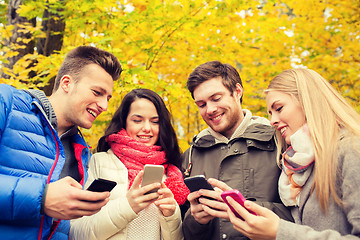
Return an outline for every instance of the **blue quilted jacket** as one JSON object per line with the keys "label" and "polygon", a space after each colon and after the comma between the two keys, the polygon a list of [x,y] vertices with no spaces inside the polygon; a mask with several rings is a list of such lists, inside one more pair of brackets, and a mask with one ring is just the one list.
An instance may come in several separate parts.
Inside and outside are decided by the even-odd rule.
{"label": "blue quilted jacket", "polygon": [[[58,180],[65,161],[65,153],[57,133],[48,120],[38,100],[25,92],[4,84],[0,84],[0,208],[0,239],[67,239],[70,226],[70,221],[58,221],[40,213],[42,196],[46,184]],[[82,179],[81,183],[86,182],[87,174],[85,168],[90,157],[90,152],[83,138],[79,134],[72,136],[72,140],[75,151],[75,156],[78,161],[80,175]]]}

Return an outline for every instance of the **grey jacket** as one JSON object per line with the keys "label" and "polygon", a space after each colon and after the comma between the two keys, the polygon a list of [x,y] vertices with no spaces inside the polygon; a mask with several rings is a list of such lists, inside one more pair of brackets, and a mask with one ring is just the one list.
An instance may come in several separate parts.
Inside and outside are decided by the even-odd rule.
{"label": "grey jacket", "polygon": [[280,240],[321,239],[327,240],[338,239],[360,239],[360,148],[360,139],[343,138],[339,143],[337,182],[337,188],[344,206],[343,208],[339,207],[330,196],[330,202],[329,209],[327,214],[321,211],[316,195],[315,191],[311,192],[314,180],[313,173],[302,189],[300,197],[300,206],[291,210],[296,223],[290,223],[281,219],[276,239]]}
{"label": "grey jacket", "polygon": [[[183,154],[184,162],[183,168],[188,168],[190,157],[192,165],[190,176],[202,174],[208,178],[212,177],[221,180],[231,187],[238,190],[243,194],[245,198],[252,198],[259,204],[269,208],[285,219],[292,219],[291,215],[287,208],[282,204],[278,194],[277,185],[280,170],[276,163],[276,151],[274,139],[274,130],[271,126],[263,124],[264,118],[250,122],[243,133],[236,137],[230,139],[228,143],[219,141],[212,136],[210,131],[205,130],[194,138],[190,148]],[[232,239],[248,239],[234,229],[232,224],[228,220],[216,218],[204,225],[198,223],[191,215],[189,208],[183,220],[183,230],[185,239],[207,240]]]}

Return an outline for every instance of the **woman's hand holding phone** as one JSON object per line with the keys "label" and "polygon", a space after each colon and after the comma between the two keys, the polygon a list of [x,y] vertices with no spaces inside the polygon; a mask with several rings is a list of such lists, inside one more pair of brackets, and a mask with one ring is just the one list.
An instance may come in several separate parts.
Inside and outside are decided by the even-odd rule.
{"label": "woman's hand holding phone", "polygon": [[177,204],[173,194],[169,188],[163,183],[162,182],[161,187],[158,191],[159,195],[160,194],[159,198],[155,201],[155,205],[159,208],[163,215],[163,216],[167,217],[172,216],[175,212]]}
{"label": "woman's hand holding phone", "polygon": [[[245,208],[244,203],[246,201],[245,197],[241,194],[241,192],[235,189],[233,190],[225,191],[221,193],[221,196],[224,201],[229,207],[236,216],[242,219],[242,218],[239,214],[233,207],[233,206],[228,203],[227,197],[231,197],[232,198],[242,206]],[[250,210],[247,210],[254,215],[258,215],[256,213]]]}
{"label": "woman's hand holding phone", "polygon": [[[228,202],[229,206],[228,212],[229,218],[234,227],[234,229],[251,239],[276,239],[276,235],[278,230],[280,219],[275,213],[268,209],[248,200],[244,201],[244,207],[238,202],[231,197],[226,197]],[[230,206],[242,217],[238,218],[230,207]]]}
{"label": "woman's hand holding phone", "polygon": [[135,178],[131,187],[128,191],[126,195],[127,198],[130,205],[134,212],[138,214],[140,211],[144,209],[151,204],[154,200],[158,198],[159,196],[158,192],[148,193],[150,191],[157,188],[160,188],[161,184],[159,183],[160,182],[152,183],[143,187],[140,186],[141,180],[143,176],[144,172],[145,171],[140,171],[136,177]]}

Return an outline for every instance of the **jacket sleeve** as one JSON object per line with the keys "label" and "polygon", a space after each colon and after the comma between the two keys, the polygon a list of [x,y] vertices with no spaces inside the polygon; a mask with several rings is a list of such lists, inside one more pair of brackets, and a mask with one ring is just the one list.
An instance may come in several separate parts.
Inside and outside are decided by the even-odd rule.
{"label": "jacket sleeve", "polygon": [[[208,224],[201,224],[196,221],[191,214],[190,210],[190,205],[188,201],[182,206],[182,210],[181,208],[183,218],[182,229],[184,237],[184,239],[189,239],[206,240],[211,239],[214,234],[214,229],[218,228],[217,224],[215,222],[217,219],[210,220]],[[190,149],[189,147],[182,155],[182,166],[184,173],[184,178],[189,177],[185,175],[185,172],[189,166],[189,159]],[[189,169],[189,174],[191,173],[191,169]]]}
{"label": "jacket sleeve", "polygon": [[164,240],[182,240],[184,239],[181,226],[182,225],[180,209],[178,205],[177,204],[175,212],[172,216],[166,217],[164,217],[160,212],[159,214],[159,218],[161,229],[161,239]]}
{"label": "jacket sleeve", "polygon": [[[73,220],[71,222],[70,235],[70,239],[78,239],[99,240],[106,239],[119,232],[124,230],[131,221],[138,216],[132,209],[127,201],[126,197],[122,197],[113,199],[112,200],[110,196],[110,201],[97,213],[91,216],[85,216],[79,219]],[[103,157],[108,155],[100,155],[94,154],[90,161],[89,168],[89,172],[88,179],[85,186],[87,186],[95,179],[99,177],[96,171],[99,167],[97,162],[104,161]],[[119,187],[119,183],[113,190]]]}
{"label": "jacket sleeve", "polygon": [[[7,156],[4,150],[6,147],[2,144],[0,144],[0,204],[1,208],[0,221],[4,223],[9,223],[20,220],[39,219],[41,218],[40,212],[42,195],[44,190],[46,180],[42,178],[26,177],[27,178],[14,176],[7,174],[12,170],[2,164],[5,160],[9,166],[12,156]],[[11,106],[11,102],[13,97],[12,92],[13,88],[7,85],[0,84],[0,142],[10,140],[12,139],[4,139],[3,134]]]}
{"label": "jacket sleeve", "polygon": [[199,240],[206,240],[213,239],[213,235],[215,234],[214,230],[218,228],[218,224],[216,224],[217,218],[210,220],[208,224],[201,224],[197,222],[191,214],[189,209],[185,215],[182,226],[184,237],[185,240],[187,239],[190,240],[194,239]]}
{"label": "jacket sleeve", "polygon": [[265,207],[269,209],[279,216],[282,219],[292,222],[294,222],[294,220],[289,209],[281,203],[271,202],[254,201],[259,205]]}
{"label": "jacket sleeve", "polygon": [[[340,239],[360,239],[360,200],[359,202],[360,194],[360,178],[359,174],[360,170],[360,151],[359,153],[360,146],[359,142],[355,143],[346,141],[340,143],[340,150],[338,168],[341,175],[337,186],[341,188],[343,207],[343,212],[347,219],[350,232],[346,235],[342,235],[337,231],[328,229],[321,231],[317,231],[310,226],[296,224],[281,220],[279,226],[276,239],[280,240],[303,239],[313,239],[324,240],[333,239],[331,240]],[[336,219],[329,219],[329,221],[334,223],[335,227],[338,220]]]}
{"label": "jacket sleeve", "polygon": [[42,215],[40,214],[42,195],[44,190],[45,184],[45,180],[37,178],[23,178],[0,174],[0,205],[1,207],[0,222],[13,222],[21,220],[22,221],[40,219]]}

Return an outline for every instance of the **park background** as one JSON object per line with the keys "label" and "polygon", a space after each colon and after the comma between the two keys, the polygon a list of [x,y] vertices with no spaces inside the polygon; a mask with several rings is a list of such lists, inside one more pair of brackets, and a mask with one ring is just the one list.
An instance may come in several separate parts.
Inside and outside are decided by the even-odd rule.
{"label": "park background", "polygon": [[244,87],[243,107],[258,115],[267,117],[266,108],[263,91],[274,76],[286,69],[303,67],[313,69],[325,77],[360,113],[360,0],[260,0],[256,1],[236,0],[180,0],[176,1],[168,0],[34,0],[0,0],[0,83],[8,83],[17,88],[35,88],[43,90],[49,96],[58,69],[68,51],[79,45],[92,45],[109,51],[118,57],[124,70],[120,78],[115,84],[108,111],[99,116],[90,130],[82,130],[89,144],[95,149],[97,142],[125,94],[134,88],[149,88],[158,93],[164,100],[173,117],[173,121],[182,151],[187,148],[195,134],[206,127],[186,87],[187,77],[195,67],[207,61],[216,60],[233,65],[240,73]]}

